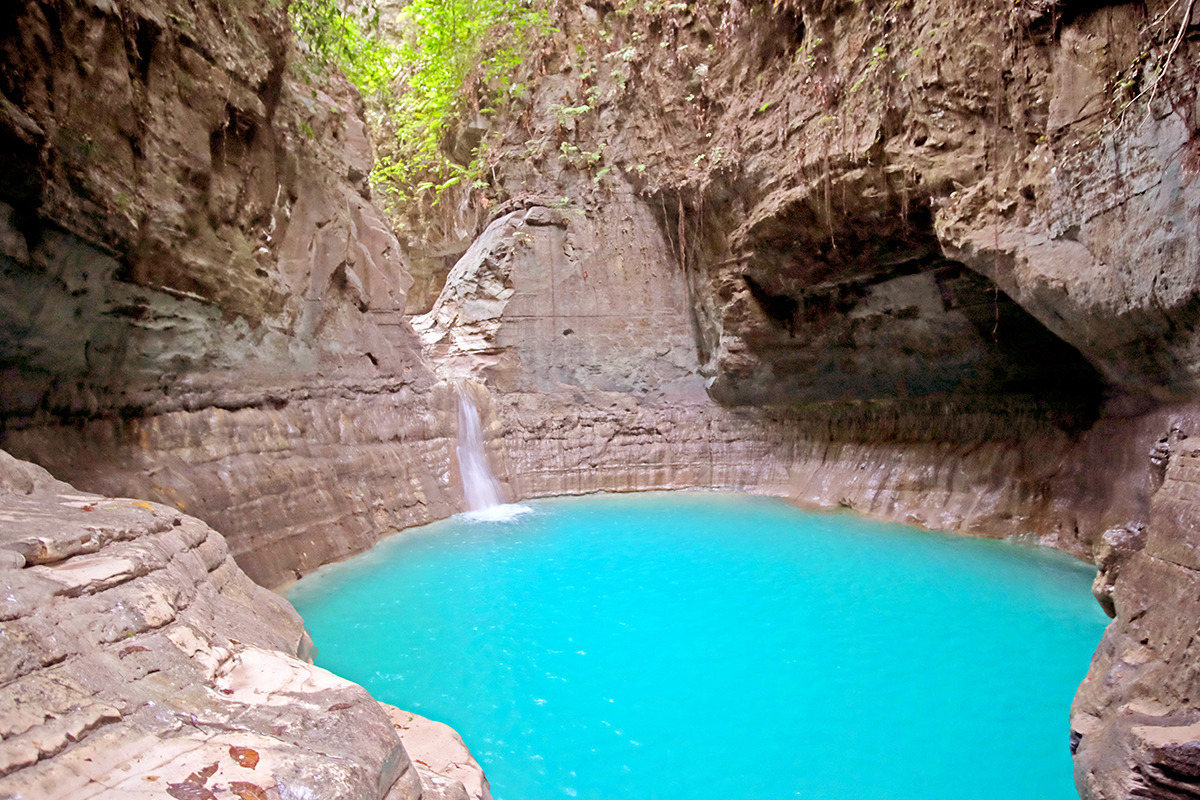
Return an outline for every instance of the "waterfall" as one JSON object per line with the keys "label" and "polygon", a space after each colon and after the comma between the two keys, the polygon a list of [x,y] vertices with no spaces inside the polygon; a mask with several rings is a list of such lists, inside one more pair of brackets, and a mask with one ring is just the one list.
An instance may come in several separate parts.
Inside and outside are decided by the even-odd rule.
{"label": "waterfall", "polygon": [[506,520],[530,510],[525,506],[507,505],[500,485],[491,470],[487,458],[480,417],[477,409],[464,386],[460,385],[458,389],[458,433],[457,454],[464,491],[470,512],[469,517],[486,520]]}

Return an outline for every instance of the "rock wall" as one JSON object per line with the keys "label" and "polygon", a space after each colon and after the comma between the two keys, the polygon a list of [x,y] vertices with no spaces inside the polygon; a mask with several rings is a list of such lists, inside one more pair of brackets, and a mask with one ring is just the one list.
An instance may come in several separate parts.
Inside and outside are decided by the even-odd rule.
{"label": "rock wall", "polygon": [[[685,276],[672,262],[672,249],[647,207],[630,199],[588,210],[551,208],[526,198],[517,210],[502,210],[454,269],[432,311],[414,321],[430,360],[447,376],[478,381],[494,393],[484,409],[493,439],[503,439],[503,451],[493,452],[495,471],[506,478],[515,496],[696,487],[733,487],[787,497],[807,506],[851,509],[882,518],[994,536],[1033,534],[1088,559],[1091,552],[1090,534],[1118,501],[1094,485],[1087,496],[1072,488],[1083,443],[1039,405],[1021,396],[860,401],[850,404],[725,407],[710,399],[697,350]],[[611,230],[615,219],[619,236],[596,242],[594,230]]]}
{"label": "rock wall", "polygon": [[[495,463],[517,495],[722,485],[778,494],[803,503],[987,535],[1029,534],[1100,564],[1096,598],[1115,617],[1077,700],[1073,726],[1080,792],[1087,798],[1192,796],[1198,783],[1189,622],[1173,613],[1196,595],[1184,422],[1194,414],[1200,140],[1194,72],[1197,18],[1188,6],[898,3],[883,8],[860,4],[718,2],[621,8],[593,3],[556,17],[557,32],[518,79],[531,89],[490,120],[492,182],[480,204],[501,209],[455,270],[431,312],[415,322],[431,359],[494,389],[492,433],[506,444]],[[603,346],[623,385],[568,339],[599,305],[548,264],[562,264],[598,283],[604,301],[639,319],[645,296],[669,298],[652,329],[627,329]],[[572,231],[591,222],[620,237],[619,249],[637,251],[648,286],[630,286],[611,250],[577,246]],[[682,326],[691,326],[696,354],[667,379],[653,366]],[[561,218],[553,236],[534,221]],[[577,306],[564,313],[557,300],[569,292]]]}
{"label": "rock wall", "polygon": [[[95,419],[69,427],[30,428],[12,432],[6,441],[11,450],[101,494],[147,497],[199,516],[216,528],[230,531],[230,550],[241,568],[262,586],[278,588],[324,564],[361,552],[390,532],[453,514],[461,489],[450,469],[455,433],[453,395],[442,386],[422,393],[403,383],[382,380],[341,382],[272,392],[266,405],[228,409],[217,406],[124,419]],[[432,399],[446,410],[435,412],[425,405]]]}
{"label": "rock wall", "polygon": [[389,530],[451,514],[461,495],[448,479],[453,408],[416,352],[417,341],[403,315],[409,279],[399,245],[370,199],[371,148],[355,90],[335,75],[323,84],[296,64],[282,5],[244,10],[219,1],[180,8],[154,1],[49,3],[8,3],[0,18],[0,135],[5,181],[0,187],[0,365],[0,432],[7,448],[92,491],[153,499],[200,515],[229,535],[238,562],[263,585],[278,586],[321,564],[365,549]]}
{"label": "rock wall", "polygon": [[[447,727],[375,702],[362,688],[310,664],[311,642],[297,613],[287,602],[252,582],[233,562],[222,536],[197,519],[160,504],[84,493],[52,478],[45,470],[0,452],[0,636],[5,642],[0,662],[0,790],[6,797],[113,798],[165,793],[173,797],[212,798],[225,791],[242,798],[288,797],[488,800],[487,780],[456,734]],[[411,740],[411,758],[402,740]]]}
{"label": "rock wall", "polygon": [[490,438],[490,455],[513,495],[732,485],[805,503],[982,535],[1031,535],[1101,565],[1096,598],[1115,616],[1072,717],[1081,792],[1087,797],[1187,796],[1200,781],[1192,754],[1200,708],[1188,692],[1190,635],[1166,610],[1196,594],[1187,446],[1197,393],[1196,292],[1200,158],[1192,6],[1129,3],[1109,6],[910,0],[881,7],[863,3],[743,2],[556,5],[555,30],[516,76],[526,90],[471,124],[492,145],[487,189],[463,188],[430,219],[426,240],[405,243],[421,282],[413,288],[401,247],[369,200],[370,145],[353,89],[335,79],[307,83],[291,58],[280,8],[235,9],[222,0],[181,7],[150,0],[56,4],[24,0],[0,11],[0,341],[2,443],[98,494],[139,496],[196,514],[229,535],[231,552],[258,583],[273,586],[370,546],[381,535],[461,508],[452,450],[454,395],[443,379],[475,381]]}
{"label": "rock wall", "polygon": [[[285,6],[124,0],[50,4],[31,0],[0,8],[0,435],[7,449],[35,459],[94,493],[80,492],[0,452],[0,636],[7,642],[0,657],[0,795],[67,798],[154,793],[182,797],[474,798],[490,797],[482,772],[453,747],[417,742],[418,758],[438,765],[453,757],[466,769],[422,768],[411,763],[388,716],[364,690],[307,663],[309,643],[294,609],[259,585],[278,587],[319,565],[365,549],[389,531],[452,513],[460,495],[450,473],[453,403],[416,353],[417,339],[403,317],[409,279],[398,243],[370,199],[371,148],[355,92],[343,79],[308,75],[293,60]],[[229,532],[231,547],[203,521]]]}
{"label": "rock wall", "polygon": [[155,791],[178,797],[211,797],[219,785],[241,797],[420,798],[420,779],[381,707],[361,688],[305,662],[310,644],[298,614],[284,601],[253,583],[235,565],[221,536],[196,519],[158,504],[81,493],[38,468],[0,452],[0,586],[0,636],[6,641],[0,661],[0,706],[4,722],[0,747],[0,790],[5,796],[46,798],[93,797],[120,798]]}
{"label": "rock wall", "polygon": [[1115,621],[1109,627],[1075,699],[1071,720],[1077,782],[1083,795],[1096,798],[1188,796],[1197,781],[1197,727],[1200,722],[1194,688],[1196,684],[1195,623],[1200,582],[1196,521],[1196,465],[1200,453],[1190,442],[1197,432],[1196,408],[1174,408],[1163,414],[1164,427],[1151,452],[1155,464],[1154,487],[1147,524],[1116,527],[1105,532],[1097,585],[1107,589]]}
{"label": "rock wall", "polygon": [[[1109,527],[1143,519],[1151,440],[1115,402],[1089,434],[1084,432],[1100,413],[1095,372],[1072,351],[1011,303],[1002,320],[1025,319],[1028,346],[1052,358],[1023,365],[1013,344],[994,345],[967,322],[945,338],[975,349],[988,367],[948,368],[935,340],[927,356],[910,350],[908,362],[947,374],[969,389],[899,398],[882,393],[879,374],[857,384],[866,396],[800,402],[803,394],[742,388],[757,404],[722,405],[728,373],[712,373],[696,345],[702,313],[671,238],[655,221],[654,208],[629,188],[596,198],[584,183],[577,203],[526,195],[498,208],[490,224],[448,276],[446,287],[430,312],[413,320],[429,360],[446,377],[476,381],[493,393],[483,407],[493,442],[493,469],[507,480],[514,496],[695,487],[732,487],[786,497],[808,507],[849,509],[881,518],[990,536],[1030,535],[1089,560],[1099,535]],[[903,302],[938,284],[919,272],[903,291],[891,277],[851,302],[850,320],[871,318],[854,304],[871,307],[873,316],[934,328],[921,314],[896,314]],[[888,371],[897,369],[872,342],[846,349],[866,364],[882,358]],[[938,279],[969,284],[957,297],[981,290],[961,267],[942,267]],[[1063,377],[1087,384],[1082,391],[1030,391]],[[822,393],[836,392],[852,375],[824,381],[808,377]],[[553,174],[566,185],[582,185],[569,168]],[[926,315],[944,319],[948,315],[940,298]],[[876,324],[882,340],[895,341],[896,330]],[[757,323],[775,330],[775,322],[760,313]],[[1089,458],[1096,449],[1105,449],[1105,460]],[[618,235],[597,241],[597,229]],[[1053,362],[1065,350],[1068,364]]]}

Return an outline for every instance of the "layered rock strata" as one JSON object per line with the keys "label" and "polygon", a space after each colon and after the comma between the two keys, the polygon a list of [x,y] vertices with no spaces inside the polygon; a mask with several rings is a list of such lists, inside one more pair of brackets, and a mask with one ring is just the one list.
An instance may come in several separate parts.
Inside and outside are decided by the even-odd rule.
{"label": "layered rock strata", "polygon": [[[402,317],[409,280],[397,242],[370,198],[371,149],[356,92],[340,77],[308,74],[294,62],[284,6],[238,9],[219,3],[134,2],[14,3],[0,12],[0,304],[0,415],[7,444],[100,494],[85,494],[6,459],[3,513],[6,648],[0,700],[8,705],[0,794],[36,797],[162,795],[197,797],[419,797],[423,784],[384,713],[365,691],[307,663],[307,638],[291,606],[257,586],[235,565],[224,539],[192,514],[232,532],[232,552],[261,584],[279,586],[328,561],[363,550],[387,531],[451,513],[456,495],[448,468],[453,410],[425,397],[438,386],[414,350],[416,339]],[[428,796],[444,796],[455,780],[429,772]]]}
{"label": "layered rock strata", "polygon": [[1192,442],[1199,433],[1196,407],[1177,408],[1165,417],[1166,427],[1147,455],[1153,460],[1155,490],[1145,523],[1112,528],[1105,532],[1097,588],[1108,592],[1110,612],[1115,614],[1072,707],[1072,747],[1075,753],[1077,782],[1083,796],[1107,800],[1129,797],[1189,797],[1200,778],[1197,755],[1200,726],[1200,703],[1196,698],[1197,670],[1195,623],[1200,616],[1200,568],[1196,486],[1200,452]]}
{"label": "layered rock strata", "polygon": [[[236,15],[221,1],[179,8],[145,0],[48,5],[30,0],[0,11],[0,301],[9,324],[0,333],[0,401],[6,445],[95,491],[154,499],[217,523],[254,579],[272,586],[366,547],[385,532],[460,508],[451,450],[453,395],[432,373],[478,382],[494,465],[515,494],[734,485],[824,506],[987,535],[1031,534],[1102,565],[1095,593],[1115,617],[1073,715],[1080,789],[1088,798],[1191,796],[1197,784],[1189,628],[1166,614],[1200,592],[1192,557],[1189,427],[1196,386],[1197,128],[1194,4],[1018,4],[734,2],[567,7],[518,79],[526,89],[490,120],[474,114],[471,131],[493,128],[487,204],[463,188],[414,253],[420,262],[417,326],[427,358],[403,317],[410,281],[397,243],[368,199],[369,146],[350,87],[305,85],[291,63],[278,8]],[[445,265],[479,233],[433,302]]]}
{"label": "layered rock strata", "polygon": [[310,644],[299,617],[286,602],[250,581],[235,565],[221,536],[197,519],[154,503],[81,493],[37,467],[0,453],[0,585],[0,636],[5,642],[0,659],[0,718],[5,722],[0,749],[0,793],[13,798],[122,798],[140,796],[269,798],[273,797],[420,798],[421,780],[381,707],[362,688],[307,663]]}
{"label": "layered rock strata", "polygon": [[356,91],[340,76],[313,74],[292,49],[284,5],[236,11],[221,1],[180,7],[151,0],[47,4],[32,1],[7,4],[0,14],[0,153],[5,177],[0,182],[0,412],[5,447],[94,492],[150,498],[200,516],[230,536],[234,555],[257,582],[276,587],[328,561],[365,549],[388,531],[450,514],[462,495],[448,481],[453,404],[444,402],[403,317],[409,279],[398,243],[370,198],[371,148]]}
{"label": "layered rock strata", "polygon": [[[698,353],[686,274],[670,267],[674,249],[645,204],[616,195],[613,202],[593,208],[555,208],[534,197],[500,213],[455,267],[431,312],[413,320],[430,360],[448,377],[477,380],[495,394],[482,405],[493,441],[503,439],[505,453],[496,453],[493,465],[519,498],[547,494],[697,487],[730,487],[783,496],[815,508],[848,508],[877,517],[991,536],[1032,535],[1088,559],[1097,533],[1128,521],[1132,495],[1143,493],[1148,461],[1112,455],[1125,447],[1146,449],[1148,434],[1112,418],[1081,438],[1078,409],[1095,416],[1092,381],[1079,396],[1033,397],[1021,391],[1004,392],[1001,380],[976,385],[977,392],[915,396],[905,400],[878,396],[873,377],[862,383],[869,397],[853,401],[724,406],[708,395],[719,376],[709,376]],[[865,293],[851,318],[890,320],[915,289]],[[976,337],[965,342],[1009,378],[1024,368],[1007,352]],[[963,370],[945,365],[942,354],[912,351],[907,360],[964,382]],[[929,310],[900,316],[907,322],[935,329],[949,305],[938,298]],[[846,347],[857,358],[895,368],[871,341],[860,348]],[[1106,442],[1110,461],[1081,468],[1099,441]],[[1045,367],[1025,370],[1031,384],[1047,380]],[[620,235],[598,242],[595,230],[615,230]],[[1053,339],[1033,321],[1034,334]]]}
{"label": "layered rock strata", "polygon": [[404,384],[384,381],[349,381],[274,392],[270,404],[240,408],[208,407],[126,419],[97,419],[68,428],[33,428],[12,432],[6,441],[11,449],[96,492],[113,495],[131,495],[162,502],[231,531],[229,548],[239,564],[258,584],[277,589],[324,564],[361,552],[394,530],[447,516],[457,510],[462,488],[450,468],[455,434],[453,393],[443,386],[423,394]]}
{"label": "layered rock strata", "polygon": [[[1080,792],[1088,798],[1192,796],[1198,783],[1187,622],[1166,620],[1170,610],[1200,589],[1188,564],[1190,498],[1179,427],[1195,400],[1200,125],[1195,98],[1196,17],[1189,6],[1121,4],[1097,8],[985,4],[962,9],[916,1],[887,7],[782,2],[653,6],[633,15],[595,4],[556,20],[558,31],[520,80],[532,90],[493,121],[493,223],[454,269],[433,311],[416,322],[429,354],[497,390],[495,435],[503,435],[515,494],[731,484],[891,518],[995,535],[1026,532],[1102,565],[1096,597],[1115,618],[1077,701],[1075,736]],[[606,341],[607,363],[590,368],[587,344],[569,338],[610,305],[639,318],[647,298],[664,294],[689,313],[660,315],[651,328]],[[657,368],[681,323],[692,327],[695,351],[669,379]],[[616,215],[619,245],[584,247],[587,226]],[[621,276],[627,252],[637,252],[648,287],[632,290]],[[605,275],[611,268],[619,276],[595,289],[572,276]],[[562,218],[552,236],[537,222]]]}

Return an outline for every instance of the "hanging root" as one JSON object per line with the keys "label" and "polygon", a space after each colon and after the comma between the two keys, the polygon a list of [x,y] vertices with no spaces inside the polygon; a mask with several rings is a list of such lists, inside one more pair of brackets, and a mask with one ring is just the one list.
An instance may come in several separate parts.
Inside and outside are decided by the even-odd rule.
{"label": "hanging root", "polygon": [[679,247],[679,258],[681,270],[686,272],[686,248],[685,239],[686,233],[683,201],[681,192],[677,193],[678,203],[678,225]]}

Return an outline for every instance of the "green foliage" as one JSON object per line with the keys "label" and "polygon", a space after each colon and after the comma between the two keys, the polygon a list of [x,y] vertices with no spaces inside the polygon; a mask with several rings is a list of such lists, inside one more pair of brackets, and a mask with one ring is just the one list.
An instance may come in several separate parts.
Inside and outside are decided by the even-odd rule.
{"label": "green foliage", "polygon": [[603,144],[595,151],[584,150],[573,144],[564,141],[560,143],[560,159],[576,169],[582,170],[589,169],[599,163],[603,158]]}
{"label": "green foliage", "polygon": [[567,127],[575,117],[581,116],[591,110],[591,106],[587,104],[576,106],[569,106],[562,104],[551,104],[549,108],[550,112],[554,114],[559,127]]}
{"label": "green foliage", "polygon": [[482,170],[478,159],[470,165],[454,164],[440,149],[450,127],[469,113],[484,114],[527,91],[512,78],[537,39],[551,30],[548,13],[531,5],[538,0],[410,0],[394,21],[400,33],[387,40],[381,32],[381,10],[376,0],[352,5],[340,0],[290,0],[289,16],[306,56],[302,66],[311,74],[335,65],[357,86],[368,102],[374,127],[384,134],[371,180],[394,207],[419,197],[437,197],[449,187],[477,179]]}
{"label": "green foliage", "polygon": [[623,48],[603,56],[605,60],[617,59],[625,63],[629,63],[637,59],[638,52],[635,44],[630,44]]}
{"label": "green foliage", "polygon": [[380,8],[373,2],[366,2],[357,16],[347,12],[336,0],[292,0],[288,8],[292,28],[307,49],[306,66],[310,72],[323,71],[333,64],[366,96],[377,95],[386,89],[398,63],[397,52],[379,38]]}
{"label": "green foliage", "polygon": [[390,128],[391,141],[383,146],[372,180],[397,204],[411,199],[428,183],[436,189],[435,195],[464,178],[475,180],[482,168],[478,159],[470,165],[455,164],[444,155],[440,145],[454,123],[472,113],[483,114],[526,92],[526,87],[512,81],[518,68],[539,37],[551,30],[548,13],[517,0],[411,0],[399,17],[404,36],[397,49],[401,66],[396,89],[386,108],[384,126]]}
{"label": "green foliage", "polygon": [[668,11],[683,12],[688,11],[688,3],[680,2],[672,2],[672,0],[625,0],[618,5],[617,10],[619,14],[628,14],[640,7],[646,14],[655,15]]}

